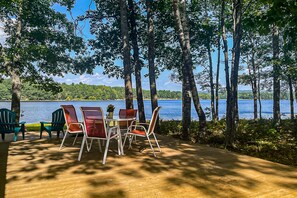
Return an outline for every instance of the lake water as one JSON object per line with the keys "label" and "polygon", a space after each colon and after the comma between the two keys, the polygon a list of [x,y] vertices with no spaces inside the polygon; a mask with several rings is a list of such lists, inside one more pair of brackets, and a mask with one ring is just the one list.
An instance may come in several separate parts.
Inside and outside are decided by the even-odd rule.
{"label": "lake water", "polygon": [[[21,121],[25,121],[28,123],[34,123],[42,121],[50,121],[52,112],[60,107],[60,105],[71,104],[75,106],[78,116],[79,120],[81,120],[81,113],[79,107],[84,106],[100,106],[105,112],[107,106],[111,104],[115,105],[115,115],[117,115],[120,108],[125,108],[125,100],[107,100],[105,101],[71,101],[33,102],[21,102],[21,108],[22,114]],[[160,118],[164,120],[181,120],[182,111],[181,110],[181,100],[159,100],[159,106],[163,106],[160,112]],[[240,118],[250,119],[253,118],[253,100],[238,100]],[[273,105],[272,100],[262,100],[262,116],[265,118],[272,118],[272,113]],[[289,118],[290,110],[290,105],[288,100],[281,100],[281,108],[282,118]],[[219,100],[219,117],[221,118],[225,116],[226,108],[226,100]],[[146,119],[150,119],[151,115],[151,104],[149,100],[145,100],[144,103],[145,107]],[[0,108],[6,108],[10,109],[11,102],[0,102]],[[203,108],[210,107],[210,100],[202,100],[201,103]],[[192,119],[197,120],[198,117],[195,110],[192,105]],[[137,104],[134,100],[134,108],[137,109]],[[295,108],[295,112],[297,112],[297,108]]]}

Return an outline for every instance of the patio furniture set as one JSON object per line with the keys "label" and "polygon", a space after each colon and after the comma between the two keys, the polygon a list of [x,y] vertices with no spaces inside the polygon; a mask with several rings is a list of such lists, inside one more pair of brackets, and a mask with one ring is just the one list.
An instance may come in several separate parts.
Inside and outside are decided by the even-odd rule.
{"label": "patio furniture set", "polygon": [[[123,147],[128,139],[129,143],[129,148],[131,148],[132,141],[139,137],[147,138],[149,144],[154,156],[156,157],[155,150],[154,150],[150,136],[152,136],[160,152],[161,151],[154,131],[158,116],[159,111],[161,107],[157,107],[153,112],[152,117],[149,123],[137,123],[136,120],[137,110],[131,109],[119,109],[119,118],[107,117],[105,118],[103,111],[101,107],[80,107],[82,114],[83,122],[79,122],[77,116],[75,108],[73,105],[61,105],[61,108],[52,113],[52,122],[40,122],[41,125],[40,130],[40,139],[44,130],[47,132],[50,139],[52,136],[52,132],[57,131],[57,137],[59,137],[61,131],[64,135],[62,142],[59,149],[63,148],[65,140],[69,134],[75,135],[73,145],[74,145],[79,134],[83,134],[83,137],[78,157],[78,161],[80,161],[85,147],[89,153],[92,146],[93,140],[97,140],[98,142],[100,152],[102,152],[102,148],[101,143],[103,142],[105,147],[102,164],[105,164],[107,156],[110,140],[115,139],[118,143],[118,155],[124,155],[124,151]],[[25,136],[25,122],[16,123],[16,113],[7,109],[0,109],[0,132],[4,141],[6,133],[14,133],[14,137],[13,140],[16,141],[19,133],[21,132],[24,140]],[[66,129],[64,134],[64,127],[66,123]],[[122,144],[122,137],[124,137],[124,141]]]}

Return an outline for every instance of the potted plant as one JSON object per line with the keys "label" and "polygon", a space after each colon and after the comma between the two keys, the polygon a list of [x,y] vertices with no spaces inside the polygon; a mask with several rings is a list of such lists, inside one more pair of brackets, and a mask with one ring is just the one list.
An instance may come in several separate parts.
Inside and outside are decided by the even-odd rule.
{"label": "potted plant", "polygon": [[108,114],[107,117],[112,119],[113,118],[113,114],[115,107],[114,105],[110,104],[107,106],[107,110]]}

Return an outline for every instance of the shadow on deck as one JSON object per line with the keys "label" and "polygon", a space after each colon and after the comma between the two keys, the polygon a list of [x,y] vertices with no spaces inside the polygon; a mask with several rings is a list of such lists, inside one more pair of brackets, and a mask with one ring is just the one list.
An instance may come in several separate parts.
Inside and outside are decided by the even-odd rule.
{"label": "shadow on deck", "polygon": [[247,156],[235,154],[224,150],[191,144],[168,137],[158,135],[163,152],[157,154],[157,158],[154,158],[146,142],[139,140],[132,150],[125,149],[125,156],[117,156],[115,140],[109,151],[106,165],[102,165],[102,155],[99,151],[98,144],[94,144],[92,149],[89,153],[85,151],[80,162],[77,161],[81,138],[75,146],[71,145],[71,137],[66,143],[66,147],[61,152],[58,148],[62,139],[38,139],[38,133],[30,132],[29,140],[7,143],[1,142],[1,167],[0,171],[1,181],[1,195],[8,197],[115,197],[260,197],[297,196],[297,169],[295,168]]}

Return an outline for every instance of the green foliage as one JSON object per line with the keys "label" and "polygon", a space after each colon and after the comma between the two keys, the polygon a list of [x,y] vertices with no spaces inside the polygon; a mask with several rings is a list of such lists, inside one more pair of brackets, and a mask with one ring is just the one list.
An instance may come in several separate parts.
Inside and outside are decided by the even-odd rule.
{"label": "green foliage", "polygon": [[[255,121],[251,120],[240,120],[234,148],[230,150],[237,152],[285,164],[297,166],[297,122],[289,120],[282,120],[282,124],[275,126],[272,120],[259,120]],[[207,131],[205,141],[206,144],[221,148],[224,148],[224,139],[225,141],[224,132],[226,127],[225,124],[225,120],[221,120],[218,122],[207,122]],[[181,134],[181,122],[173,120],[171,121],[161,121],[160,126],[160,132],[166,135],[170,135],[174,137],[180,138]],[[197,121],[192,121],[190,129],[190,136],[193,137],[196,135],[199,124]]]}
{"label": "green foliage", "polygon": [[11,72],[14,70],[20,73],[21,78],[23,82],[27,82],[35,86],[39,85],[43,89],[47,91],[59,92],[61,88],[57,83],[53,81],[52,76],[60,76],[68,72],[79,73],[92,70],[92,64],[83,64],[88,66],[82,66],[82,62],[86,62],[89,60],[83,56],[86,49],[82,38],[75,35],[75,25],[67,19],[66,15],[54,10],[53,5],[65,6],[69,11],[73,5],[74,1],[64,0],[35,0],[23,1],[7,1],[5,5],[0,10],[0,19],[4,26],[4,31],[8,36],[5,41],[5,45],[0,42],[0,53],[1,57],[0,64],[1,72],[6,76],[11,76]]}

